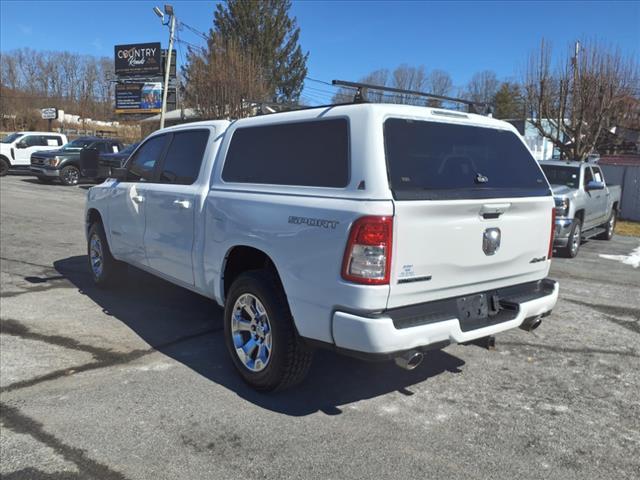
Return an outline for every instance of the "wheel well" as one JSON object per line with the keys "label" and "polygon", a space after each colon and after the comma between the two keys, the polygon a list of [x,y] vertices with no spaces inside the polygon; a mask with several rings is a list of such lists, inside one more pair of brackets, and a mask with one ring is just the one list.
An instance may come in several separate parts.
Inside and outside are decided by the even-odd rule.
{"label": "wheel well", "polygon": [[580,222],[584,222],[584,210],[579,210],[577,212],[576,210],[574,217],[576,218],[578,218],[582,221]]}
{"label": "wheel well", "polygon": [[6,161],[10,166],[11,164],[11,162],[9,158],[8,158],[4,155],[0,155],[0,159]]}
{"label": "wheel well", "polygon": [[100,214],[98,210],[94,209],[89,209],[87,213],[86,221],[87,229],[89,229],[91,225],[92,225],[97,222],[101,223],[102,225],[102,219]]}
{"label": "wheel well", "polygon": [[614,202],[612,206],[612,209],[615,211],[619,210],[618,209],[618,202]]}
{"label": "wheel well", "polygon": [[236,246],[231,249],[227,256],[223,274],[224,290],[225,297],[233,282],[241,273],[252,270],[265,269],[272,269],[279,281],[280,279],[274,263],[266,253],[256,248],[245,246]]}

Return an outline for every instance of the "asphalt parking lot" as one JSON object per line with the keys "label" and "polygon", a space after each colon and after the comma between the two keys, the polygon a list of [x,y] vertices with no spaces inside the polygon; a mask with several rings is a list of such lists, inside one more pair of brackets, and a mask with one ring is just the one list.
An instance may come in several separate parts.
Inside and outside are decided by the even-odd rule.
{"label": "asphalt parking lot", "polygon": [[[499,335],[493,352],[476,346],[454,346],[428,355],[420,368],[408,373],[389,363],[367,363],[319,351],[307,381],[297,389],[273,395],[257,394],[245,386],[233,370],[221,337],[221,309],[208,300],[137,271],[131,271],[127,283],[113,292],[94,289],[86,268],[83,211],[85,189],[39,184],[29,176],[12,175],[0,179],[0,319],[0,401],[1,405],[0,470],[3,479],[114,479],[357,478],[636,479],[640,477],[640,269],[621,261],[640,245],[639,238],[617,236],[610,242],[585,242],[577,259],[554,259],[551,276],[561,282],[561,298],[552,315],[533,333],[515,330]],[[599,254],[618,255],[617,259],[602,258]]]}

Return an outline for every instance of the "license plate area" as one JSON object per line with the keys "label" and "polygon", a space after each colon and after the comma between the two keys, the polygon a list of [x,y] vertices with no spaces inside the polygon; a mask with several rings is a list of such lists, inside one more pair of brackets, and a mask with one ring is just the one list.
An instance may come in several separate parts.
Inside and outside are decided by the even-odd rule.
{"label": "license plate area", "polygon": [[487,295],[484,293],[461,297],[457,299],[458,317],[460,321],[467,322],[472,322],[487,319],[489,315],[489,308]]}

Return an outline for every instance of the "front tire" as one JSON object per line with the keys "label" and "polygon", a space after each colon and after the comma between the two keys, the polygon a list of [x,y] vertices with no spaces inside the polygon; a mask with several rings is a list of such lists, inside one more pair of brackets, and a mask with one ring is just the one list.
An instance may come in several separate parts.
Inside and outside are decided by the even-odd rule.
{"label": "front tire", "polygon": [[569,237],[567,246],[561,249],[560,251],[562,255],[568,258],[575,258],[577,255],[581,244],[582,224],[581,220],[578,218],[574,219],[572,230]]}
{"label": "front tire", "polygon": [[61,169],[60,174],[60,180],[63,185],[68,186],[73,186],[79,184],[80,174],[80,170],[74,165],[67,165]]}
{"label": "front tire", "polygon": [[123,277],[126,267],[124,263],[113,258],[109,248],[103,226],[99,221],[91,225],[88,236],[88,258],[89,268],[94,282],[98,287],[105,288],[115,286]]}
{"label": "front tire", "polygon": [[263,391],[283,390],[296,384],[303,380],[307,373],[312,360],[312,352],[302,343],[295,330],[291,313],[284,293],[277,276],[267,270],[256,270],[243,273],[233,283],[226,298],[224,317],[224,330],[225,342],[234,364],[244,381],[256,390]]}
{"label": "front tire", "polygon": [[614,235],[617,213],[613,208],[611,214],[608,221],[602,226],[607,230],[596,237],[597,239],[606,240],[611,240]]}
{"label": "front tire", "polygon": [[10,166],[10,165],[8,161],[4,158],[0,158],[0,177],[6,176],[9,170]]}

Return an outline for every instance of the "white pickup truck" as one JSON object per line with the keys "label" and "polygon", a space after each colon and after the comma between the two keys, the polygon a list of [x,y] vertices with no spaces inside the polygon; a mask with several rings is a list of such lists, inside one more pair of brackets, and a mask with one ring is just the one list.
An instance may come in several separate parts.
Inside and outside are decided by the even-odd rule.
{"label": "white pickup truck", "polygon": [[167,128],[153,133],[135,150],[124,168],[112,170],[113,178],[87,191],[86,220],[89,265],[96,284],[109,285],[127,263],[224,304],[224,337],[234,363],[244,380],[258,390],[282,389],[302,380],[310,364],[313,349],[322,346],[361,357],[393,359],[408,370],[420,363],[424,351],[454,343],[465,343],[516,327],[532,330],[550,313],[558,297],[558,284],[548,278],[553,236],[555,207],[547,179],[512,125],[479,115],[415,106],[380,104],[352,104],[272,114],[234,121],[207,121]]}
{"label": "white pickup truck", "polygon": [[17,132],[9,134],[0,141],[0,176],[6,175],[11,168],[21,168],[28,169],[30,166],[32,153],[42,151],[47,151],[56,150],[67,143],[67,137],[63,134],[52,132],[28,132]]}

